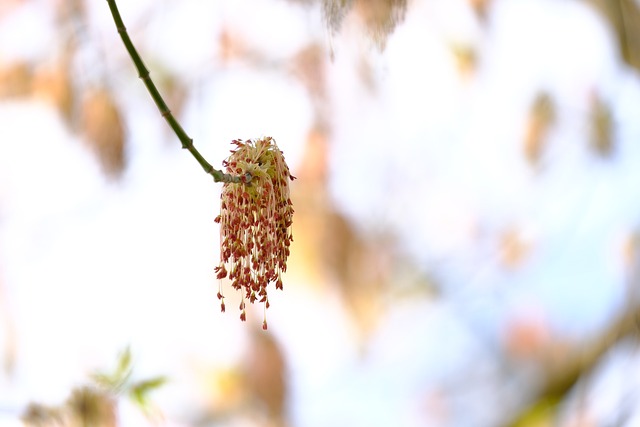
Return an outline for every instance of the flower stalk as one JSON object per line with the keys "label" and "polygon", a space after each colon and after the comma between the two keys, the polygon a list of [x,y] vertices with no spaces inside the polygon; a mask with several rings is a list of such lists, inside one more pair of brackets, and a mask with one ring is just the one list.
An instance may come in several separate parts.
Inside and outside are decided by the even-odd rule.
{"label": "flower stalk", "polygon": [[[212,175],[215,182],[222,182],[226,183],[231,182],[241,182],[242,177],[226,174],[221,171],[214,168],[200,153],[193,144],[193,140],[188,135],[173,115],[151,78],[149,70],[146,67],[130,38],[122,19],[115,0],[107,0],[116,28],[138,72],[139,77],[143,82],[161,114],[177,136],[182,145],[182,148],[188,150],[204,170],[208,174]],[[246,176],[243,180],[247,181]]]}

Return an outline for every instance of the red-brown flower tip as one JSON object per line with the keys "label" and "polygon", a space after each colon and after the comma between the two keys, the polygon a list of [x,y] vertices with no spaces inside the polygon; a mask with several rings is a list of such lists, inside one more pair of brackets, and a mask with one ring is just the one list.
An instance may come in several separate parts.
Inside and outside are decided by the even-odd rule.
{"label": "red-brown flower tip", "polygon": [[[286,271],[292,236],[291,229],[294,210],[290,198],[289,181],[296,179],[290,173],[282,153],[271,136],[254,140],[232,140],[235,147],[228,158],[223,163],[227,173],[241,176],[241,183],[224,183],[221,198],[221,211],[215,222],[220,222],[220,265],[214,269],[218,278],[229,277],[233,288],[240,291],[243,298],[253,303],[257,300],[264,303],[268,309],[267,286],[274,282],[276,289],[283,289],[281,274]],[[246,320],[244,300],[240,306],[242,320]],[[262,329],[267,329],[265,320]]]}
{"label": "red-brown flower tip", "polygon": [[221,312],[225,313],[224,312],[226,311],[226,307],[224,301],[222,301],[221,304]]}
{"label": "red-brown flower tip", "polygon": [[246,321],[246,312],[247,311],[243,310],[240,315],[240,320],[242,321]]}
{"label": "red-brown flower tip", "polygon": [[215,273],[216,271],[216,276],[218,279],[222,279],[226,277],[227,276],[227,272],[224,264],[222,264],[219,266],[214,268]]}
{"label": "red-brown flower tip", "polygon": [[265,319],[263,322],[262,328],[263,330],[267,330],[267,323]]}

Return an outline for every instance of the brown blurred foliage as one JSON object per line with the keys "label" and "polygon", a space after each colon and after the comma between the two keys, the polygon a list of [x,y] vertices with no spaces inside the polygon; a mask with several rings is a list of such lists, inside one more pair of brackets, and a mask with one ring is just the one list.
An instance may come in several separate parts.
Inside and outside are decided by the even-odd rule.
{"label": "brown blurred foliage", "polygon": [[21,418],[26,427],[31,427],[117,427],[116,408],[116,401],[106,393],[92,387],[84,387],[73,390],[70,396],[64,404],[58,407],[50,407],[33,403],[27,407]]}
{"label": "brown blurred foliage", "polygon": [[476,15],[479,19],[484,20],[486,19],[489,8],[491,5],[492,0],[468,0],[470,4]]}
{"label": "brown blurred foliage", "polygon": [[22,420],[26,427],[53,427],[64,426],[64,416],[60,408],[54,407],[50,407],[39,404],[33,403],[28,405],[28,406],[22,415]]}
{"label": "brown blurred foliage", "polygon": [[51,0],[55,5],[56,17],[59,25],[66,25],[69,21],[78,20],[86,24],[87,11],[86,8],[85,0]]}
{"label": "brown blurred foliage", "polygon": [[628,274],[632,274],[639,264],[640,266],[640,231],[634,231],[625,236],[622,245],[622,256],[624,265],[626,270]]}
{"label": "brown blurred foliage", "polygon": [[547,93],[542,91],[538,93],[532,103],[526,125],[523,148],[525,157],[531,166],[538,166],[544,151],[548,133],[551,127],[555,124],[556,118],[556,108],[552,97]]}
{"label": "brown blurred foliage", "polygon": [[477,48],[468,43],[454,43],[450,45],[450,50],[453,55],[460,77],[465,80],[469,80],[474,75],[478,65],[478,61],[479,61]]}
{"label": "brown blurred foliage", "polygon": [[325,65],[326,51],[323,46],[317,43],[312,43],[302,49],[291,59],[290,63],[291,71],[296,78],[298,78],[307,89],[312,99],[324,98],[326,90],[326,74]]}
{"label": "brown blurred foliage", "polygon": [[331,31],[339,31],[343,20],[350,11],[353,8],[364,24],[370,36],[380,48],[384,47],[388,36],[404,18],[407,7],[407,0],[323,0],[323,7],[325,19],[328,27]]}
{"label": "brown blurred foliage", "polygon": [[[55,23],[59,35],[56,39],[56,50],[42,58],[25,61],[0,62],[0,99],[7,98],[13,99],[20,98],[35,99],[45,101],[58,111],[65,122],[72,130],[81,132],[85,138],[88,146],[97,155],[104,173],[109,177],[116,178],[121,174],[126,164],[123,117],[110,92],[104,89],[90,90],[87,82],[83,81],[82,76],[72,74],[72,67],[79,45],[91,39],[85,33],[88,26],[86,6],[82,0],[54,0]],[[24,3],[20,1],[4,2],[0,8],[0,17]]]}
{"label": "brown blurred foliage", "polygon": [[55,407],[50,407],[35,403],[29,404],[23,413],[21,417],[26,426],[39,427],[114,427],[118,426],[117,411],[118,400],[126,396],[149,418],[157,414],[148,396],[151,392],[163,386],[166,381],[166,377],[154,377],[139,381],[132,381],[132,355],[129,347],[119,355],[116,367],[111,372],[95,372],[92,376],[92,383],[72,389],[66,401]]}
{"label": "brown blurred foliage", "polygon": [[609,22],[617,38],[619,48],[622,56],[625,62],[637,70],[640,70],[640,4],[635,0],[587,0],[587,3],[593,6],[602,13]]}
{"label": "brown blurred foliage", "polygon": [[244,383],[250,399],[256,401],[266,411],[267,417],[278,425],[286,425],[286,406],[289,392],[287,381],[288,375],[286,361],[278,343],[271,334],[258,331],[252,334],[251,341],[244,366]]}
{"label": "brown blurred foliage", "polygon": [[68,58],[58,58],[54,63],[46,65],[41,63],[36,66],[23,61],[19,61],[7,63],[0,63],[0,99],[28,98],[32,97],[48,102],[61,113],[66,122],[70,122],[73,104],[73,91],[71,78],[69,70]]}
{"label": "brown blurred foliage", "polygon": [[73,391],[66,405],[69,409],[69,422],[66,426],[73,427],[83,427],[87,426],[100,427],[117,427],[116,410],[116,401],[105,392],[87,386]]}
{"label": "brown blurred foliage", "polygon": [[366,239],[357,232],[349,221],[342,215],[336,212],[332,212],[326,217],[328,233],[323,236],[321,255],[326,267],[340,288],[343,297],[360,331],[365,334],[375,330],[382,307],[382,301],[383,291],[390,280],[390,255],[387,242],[370,239]]}
{"label": "brown blurred foliage", "polygon": [[614,149],[613,130],[613,119],[610,106],[598,95],[594,95],[591,102],[589,118],[590,127],[589,140],[589,146],[595,153],[601,157],[609,157],[612,153]]}
{"label": "brown blurred foliage", "polygon": [[13,374],[17,359],[17,342],[18,340],[15,321],[12,315],[12,305],[6,290],[5,283],[2,277],[2,270],[0,267],[0,330],[4,332],[2,363],[2,368],[5,374],[9,375]]}
{"label": "brown blurred foliage", "polygon": [[233,28],[225,27],[220,33],[218,37],[219,53],[219,59],[224,65],[244,57],[248,53],[249,49],[243,36],[242,31]]}
{"label": "brown blurred foliage", "polygon": [[[51,104],[71,128],[79,127],[90,149],[97,155],[104,173],[109,177],[116,178],[121,174],[126,165],[126,142],[123,116],[109,91],[103,88],[77,93],[87,88],[74,86],[69,68],[70,57],[66,55],[50,63],[36,66],[24,62],[0,63],[0,99],[33,98],[42,100]],[[74,118],[76,98],[82,98],[78,124]],[[174,101],[180,105],[184,96],[177,86],[171,93],[176,95]],[[171,86],[171,80],[165,86]]]}
{"label": "brown blurred foliage", "polygon": [[71,123],[74,103],[74,94],[68,61],[63,59],[56,63],[48,66],[42,66],[37,68],[34,74],[32,84],[32,92],[35,97],[42,99],[48,102],[61,113],[66,123]]}
{"label": "brown blurred foliage", "polygon": [[524,236],[522,231],[516,227],[508,227],[499,234],[500,259],[503,266],[511,270],[515,269],[523,264],[530,254],[532,247],[532,243]]}
{"label": "brown blurred foliage", "polygon": [[407,7],[407,0],[355,0],[355,10],[363,21],[370,35],[381,49],[385,46],[387,38],[404,18]]}
{"label": "brown blurred foliage", "polygon": [[361,235],[350,221],[332,206],[327,186],[328,170],[329,130],[325,127],[317,126],[309,132],[298,174],[299,179],[293,187],[293,199],[296,206],[296,215],[294,223],[295,248],[291,256],[292,274],[304,274],[303,282],[317,284],[330,283],[338,288],[358,330],[365,335],[376,327],[381,308],[383,291],[390,280],[391,250],[393,246],[384,236],[374,237],[366,237]]}
{"label": "brown blurred foliage", "polygon": [[327,144],[327,131],[323,128],[311,129],[308,135],[302,159],[297,174],[298,179],[292,187],[292,198],[296,211],[293,226],[294,243],[289,263],[288,273],[289,277],[300,275],[300,279],[312,284],[325,283],[322,263],[318,253],[323,237],[328,231],[324,220],[329,209],[329,196],[326,186],[328,149]]}
{"label": "brown blurred foliage", "polygon": [[0,99],[5,98],[15,98],[28,96],[30,92],[33,75],[32,67],[25,62],[20,61],[18,62],[4,63],[0,62]]}
{"label": "brown blurred foliage", "polygon": [[323,9],[325,20],[329,29],[332,31],[338,31],[344,18],[349,10],[352,6],[354,0],[323,0]]}
{"label": "brown blurred foliage", "polygon": [[97,156],[106,175],[115,178],[121,174],[126,165],[125,134],[122,115],[110,93],[104,89],[96,89],[86,93],[82,102],[81,115],[81,130],[89,147]]}

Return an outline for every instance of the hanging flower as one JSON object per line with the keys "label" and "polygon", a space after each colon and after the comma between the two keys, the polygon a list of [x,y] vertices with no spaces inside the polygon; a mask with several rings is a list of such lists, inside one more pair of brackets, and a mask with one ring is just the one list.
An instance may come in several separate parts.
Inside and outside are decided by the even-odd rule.
{"label": "hanging flower", "polygon": [[[241,312],[240,319],[246,321],[245,301],[252,303],[258,301],[264,303],[265,315],[262,328],[267,330],[266,311],[269,306],[267,287],[270,283],[275,283],[276,289],[283,289],[282,273],[286,271],[290,245],[293,240],[291,229],[293,213],[292,203],[290,198],[289,181],[295,179],[290,173],[282,153],[271,136],[255,140],[236,140],[232,142],[236,147],[228,159],[223,162],[227,173],[241,177],[241,183],[225,183],[221,195],[221,211],[214,221],[220,224],[220,264],[215,269],[218,279],[229,277],[233,288],[241,291],[242,299],[239,308]],[[221,286],[217,295],[221,302],[221,311],[225,311],[224,297]]]}

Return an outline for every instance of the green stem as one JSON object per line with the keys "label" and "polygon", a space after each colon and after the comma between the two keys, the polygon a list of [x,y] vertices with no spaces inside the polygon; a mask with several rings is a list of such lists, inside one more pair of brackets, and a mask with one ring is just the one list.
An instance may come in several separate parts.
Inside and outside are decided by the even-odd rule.
{"label": "green stem", "polygon": [[237,183],[250,180],[249,176],[235,176],[223,173],[223,172],[212,167],[204,158],[193,145],[193,141],[187,134],[173,115],[163,99],[151,78],[150,73],[144,64],[140,56],[134,46],[128,34],[116,4],[115,0],[107,0],[112,15],[118,32],[122,39],[123,43],[131,58],[138,72],[140,78],[143,82],[161,114],[171,127],[182,144],[182,148],[187,149],[199,163],[207,174],[212,175],[215,182],[232,182]]}

